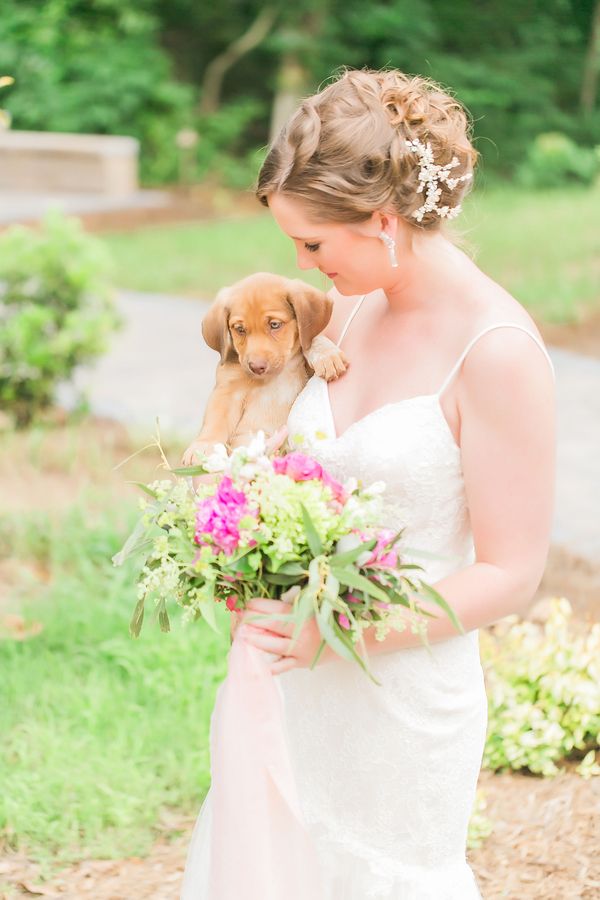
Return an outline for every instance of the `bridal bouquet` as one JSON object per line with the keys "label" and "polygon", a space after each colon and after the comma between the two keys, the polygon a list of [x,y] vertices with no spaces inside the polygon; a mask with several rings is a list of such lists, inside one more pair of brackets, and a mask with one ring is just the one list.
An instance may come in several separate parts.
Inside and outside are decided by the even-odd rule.
{"label": "bridal bouquet", "polygon": [[[169,470],[174,479],[143,485],[142,517],[120,552],[112,560],[117,566],[134,553],[145,554],[138,582],[138,601],[129,627],[134,637],[140,634],[146,601],[153,601],[162,631],[170,630],[167,604],[176,601],[183,609],[187,620],[202,618],[216,631],[215,602],[224,602],[230,611],[244,609],[250,598],[263,597],[288,600],[290,612],[270,617],[294,622],[293,642],[307,619],[315,615],[322,641],[310,668],[314,668],[326,643],[341,657],[359,664],[378,685],[368,668],[362,630],[374,626],[376,639],[383,640],[391,629],[403,630],[409,625],[427,645],[426,618],[434,614],[422,608],[415,597],[432,601],[445,611],[459,631],[464,630],[445,600],[430,586],[412,574],[423,567],[403,562],[397,544],[402,535],[380,527],[382,482],[362,488],[353,478],[343,484],[332,477],[314,458],[299,452],[269,457],[262,432],[248,447],[239,447],[229,455],[222,444],[196,466]],[[200,484],[194,492],[188,477],[213,472],[213,482]]]}

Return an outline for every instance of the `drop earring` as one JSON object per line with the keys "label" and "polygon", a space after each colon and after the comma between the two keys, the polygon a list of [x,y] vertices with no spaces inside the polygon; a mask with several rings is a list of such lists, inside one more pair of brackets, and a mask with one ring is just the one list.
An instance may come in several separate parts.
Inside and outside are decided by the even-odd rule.
{"label": "drop earring", "polygon": [[379,237],[387,247],[389,253],[391,266],[394,268],[398,267],[398,263],[395,252],[396,244],[393,238],[383,231],[380,231]]}

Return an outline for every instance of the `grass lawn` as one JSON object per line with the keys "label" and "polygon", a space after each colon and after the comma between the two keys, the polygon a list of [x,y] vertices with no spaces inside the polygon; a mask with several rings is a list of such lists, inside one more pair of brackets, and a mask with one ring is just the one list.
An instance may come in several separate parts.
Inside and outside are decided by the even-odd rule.
{"label": "grass lawn", "polygon": [[[594,190],[574,189],[532,193],[508,185],[480,189],[466,201],[463,215],[453,224],[457,235],[481,268],[505,287],[541,321],[552,322],[574,321],[600,307],[600,186]],[[143,291],[193,295],[209,298],[221,287],[255,271],[273,271],[307,280],[324,288],[330,283],[318,272],[302,272],[296,268],[294,244],[280,232],[268,212],[259,210],[256,215],[221,219],[209,222],[150,228],[102,236],[115,258],[117,285]]]}
{"label": "grass lawn", "polygon": [[[194,815],[210,782],[208,733],[216,689],[225,674],[229,642],[227,612],[217,609],[223,635],[215,635],[203,622],[183,627],[173,603],[171,634],[162,634],[149,615],[138,641],[129,637],[128,624],[136,600],[134,578],[136,562],[115,569],[111,562],[137,516],[134,488],[123,485],[126,478],[163,477],[151,472],[157,459],[112,474],[110,467],[128,455],[121,447],[111,456],[106,442],[103,462],[90,465],[89,485],[78,485],[76,500],[57,512],[43,488],[59,481],[65,489],[76,480],[75,465],[80,465],[65,448],[64,434],[51,432],[2,437],[2,449],[13,462],[18,455],[25,470],[33,469],[39,447],[42,452],[35,490],[40,508],[0,514],[0,784],[0,845],[22,851],[32,859],[57,863],[84,858],[143,855],[153,844],[163,809]],[[6,613],[20,613],[28,626],[40,622],[42,631],[22,641],[6,627]],[[86,458],[85,440],[74,432],[69,443]],[[108,488],[119,479],[122,485],[120,499]],[[5,479],[4,464],[0,468],[0,494]],[[100,441],[97,433],[88,437],[89,446]]]}

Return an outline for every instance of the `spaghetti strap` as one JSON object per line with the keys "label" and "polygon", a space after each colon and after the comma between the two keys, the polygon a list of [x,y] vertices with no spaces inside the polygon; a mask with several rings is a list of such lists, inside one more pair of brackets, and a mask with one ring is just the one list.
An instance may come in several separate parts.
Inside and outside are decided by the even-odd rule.
{"label": "spaghetti strap", "polygon": [[340,347],[343,339],[346,334],[349,327],[352,321],[359,309],[362,303],[367,295],[365,293],[358,301],[355,305],[344,325],[341,333],[339,337],[337,342],[337,346]]}
{"label": "spaghetti strap", "polygon": [[468,344],[445,380],[437,395],[441,395],[459,369],[461,365],[471,348],[476,342],[480,338],[491,330],[502,327],[510,327],[519,329],[530,335],[544,353],[549,363],[554,379],[555,373],[553,364],[547,350],[541,341],[529,330],[519,324],[505,322],[507,323],[497,323],[486,328],[474,337]]}

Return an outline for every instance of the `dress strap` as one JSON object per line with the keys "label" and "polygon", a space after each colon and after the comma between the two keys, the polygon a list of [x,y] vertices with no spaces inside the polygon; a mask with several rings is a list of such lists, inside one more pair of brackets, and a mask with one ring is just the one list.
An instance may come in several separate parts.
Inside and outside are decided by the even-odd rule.
{"label": "dress strap", "polygon": [[355,305],[344,325],[341,333],[339,339],[338,337],[337,346],[340,347],[342,341],[353,319],[357,313],[362,303],[367,295],[365,293],[358,301]]}
{"label": "dress strap", "polygon": [[554,366],[546,348],[537,336],[523,326],[515,323],[497,323],[486,328],[474,337],[468,344],[445,380],[437,395],[441,395],[459,369],[472,346],[484,335],[494,329],[501,327],[509,327],[516,328],[530,335],[544,353],[550,365],[554,379],[555,377]]}

